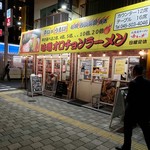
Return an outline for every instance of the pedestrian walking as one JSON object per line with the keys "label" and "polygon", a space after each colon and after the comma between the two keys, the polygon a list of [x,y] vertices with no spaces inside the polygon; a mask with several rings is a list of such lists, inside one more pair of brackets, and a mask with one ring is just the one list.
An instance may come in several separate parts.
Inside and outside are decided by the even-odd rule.
{"label": "pedestrian walking", "polygon": [[10,68],[10,64],[9,61],[5,67],[3,78],[4,81],[6,74],[7,76],[7,80],[10,81],[10,74],[9,76]]}
{"label": "pedestrian walking", "polygon": [[132,75],[134,79],[130,81],[129,85],[128,92],[126,99],[126,106],[124,120],[124,142],[122,147],[116,147],[116,150],[131,150],[132,136],[132,131],[136,124],[137,125],[142,129],[142,130],[148,150],[150,150],[150,101],[149,97],[150,97],[149,93],[150,87],[150,81],[144,78],[143,75],[143,67],[139,65],[135,65],[133,68],[132,73]]}

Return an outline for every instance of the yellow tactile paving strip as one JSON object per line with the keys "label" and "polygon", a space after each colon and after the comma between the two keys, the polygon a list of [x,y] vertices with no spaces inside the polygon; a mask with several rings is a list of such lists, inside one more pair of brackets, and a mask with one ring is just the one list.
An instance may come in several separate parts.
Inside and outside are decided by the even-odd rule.
{"label": "yellow tactile paving strip", "polygon": [[[101,129],[85,123],[78,121],[66,116],[60,114],[53,111],[50,111],[46,109],[42,108],[38,106],[33,105],[23,101],[22,100],[18,98],[14,98],[10,96],[9,95],[9,94],[14,93],[21,93],[25,92],[21,90],[18,90],[14,91],[0,92],[0,97],[4,98],[6,101],[16,103],[24,107],[29,108],[33,110],[44,114],[57,119],[70,124],[77,127],[88,131],[92,133],[94,133],[102,137],[109,139],[118,143],[121,144],[123,143],[123,137],[120,136],[115,134]],[[139,150],[146,150],[146,146],[138,143],[134,141],[132,141],[132,145],[134,149]]]}

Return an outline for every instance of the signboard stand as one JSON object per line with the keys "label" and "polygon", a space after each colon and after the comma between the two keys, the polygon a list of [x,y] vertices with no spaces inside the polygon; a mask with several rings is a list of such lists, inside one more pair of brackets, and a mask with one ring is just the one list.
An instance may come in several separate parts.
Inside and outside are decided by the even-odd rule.
{"label": "signboard stand", "polygon": [[42,83],[42,77],[39,77],[41,76],[31,74],[30,77],[30,86],[28,86],[29,88],[27,94],[28,95],[30,91],[33,98],[34,93],[35,94],[42,94],[43,96]]}
{"label": "signboard stand", "polygon": [[125,97],[127,93],[128,87],[121,87],[123,88],[119,88],[117,89],[117,93],[114,103],[114,105],[111,117],[110,126],[108,127],[111,127],[113,119],[113,118],[118,117],[122,118],[121,119],[122,122],[122,120],[124,115],[125,109]]}
{"label": "signboard stand", "polygon": [[114,104],[114,100],[116,96],[117,86],[117,80],[105,79],[102,81],[102,86],[100,94],[100,102],[98,103],[111,106],[115,105]]}
{"label": "signboard stand", "polygon": [[67,84],[63,81],[58,81],[57,84],[55,96],[57,97],[61,97],[64,95],[62,94],[67,95]]}

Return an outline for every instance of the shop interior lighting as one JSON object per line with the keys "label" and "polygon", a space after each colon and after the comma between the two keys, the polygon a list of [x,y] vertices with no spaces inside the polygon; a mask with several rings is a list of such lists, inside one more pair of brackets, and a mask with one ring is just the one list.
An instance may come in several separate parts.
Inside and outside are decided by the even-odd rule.
{"label": "shop interior lighting", "polygon": [[53,58],[52,54],[51,53],[51,58]]}
{"label": "shop interior lighting", "polygon": [[89,57],[93,56],[91,55],[93,54],[89,54]]}
{"label": "shop interior lighting", "polygon": [[119,55],[122,55],[122,51],[119,51]]}
{"label": "shop interior lighting", "polygon": [[147,53],[143,50],[141,50],[139,53],[140,56],[143,56]]}
{"label": "shop interior lighting", "polygon": [[19,21],[18,20],[17,25],[21,25],[21,22]]}
{"label": "shop interior lighting", "polygon": [[102,56],[105,57],[106,55],[104,52]]}
{"label": "shop interior lighting", "polygon": [[77,55],[79,59],[80,55],[80,54]]}
{"label": "shop interior lighting", "polygon": [[19,16],[19,20],[23,19],[21,18],[23,17]]}
{"label": "shop interior lighting", "polygon": [[22,7],[19,7],[19,11],[23,10],[22,9]]}
{"label": "shop interior lighting", "polygon": [[60,59],[60,55],[59,53],[59,57]]}

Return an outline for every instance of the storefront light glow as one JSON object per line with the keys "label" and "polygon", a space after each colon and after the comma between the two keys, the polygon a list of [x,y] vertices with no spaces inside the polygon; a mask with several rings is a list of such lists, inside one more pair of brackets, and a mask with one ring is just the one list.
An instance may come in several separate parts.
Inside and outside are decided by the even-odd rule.
{"label": "storefront light glow", "polygon": [[105,55],[107,54],[103,53],[103,57],[107,56]]}
{"label": "storefront light glow", "polygon": [[91,55],[93,54],[89,54],[89,57],[93,56]]}
{"label": "storefront light glow", "polygon": [[143,50],[141,50],[139,53],[139,55],[143,56],[147,53]]}
{"label": "storefront light glow", "polygon": [[122,55],[122,52],[120,50],[119,55]]}
{"label": "storefront light glow", "polygon": [[78,59],[80,56],[80,54],[78,54]]}

